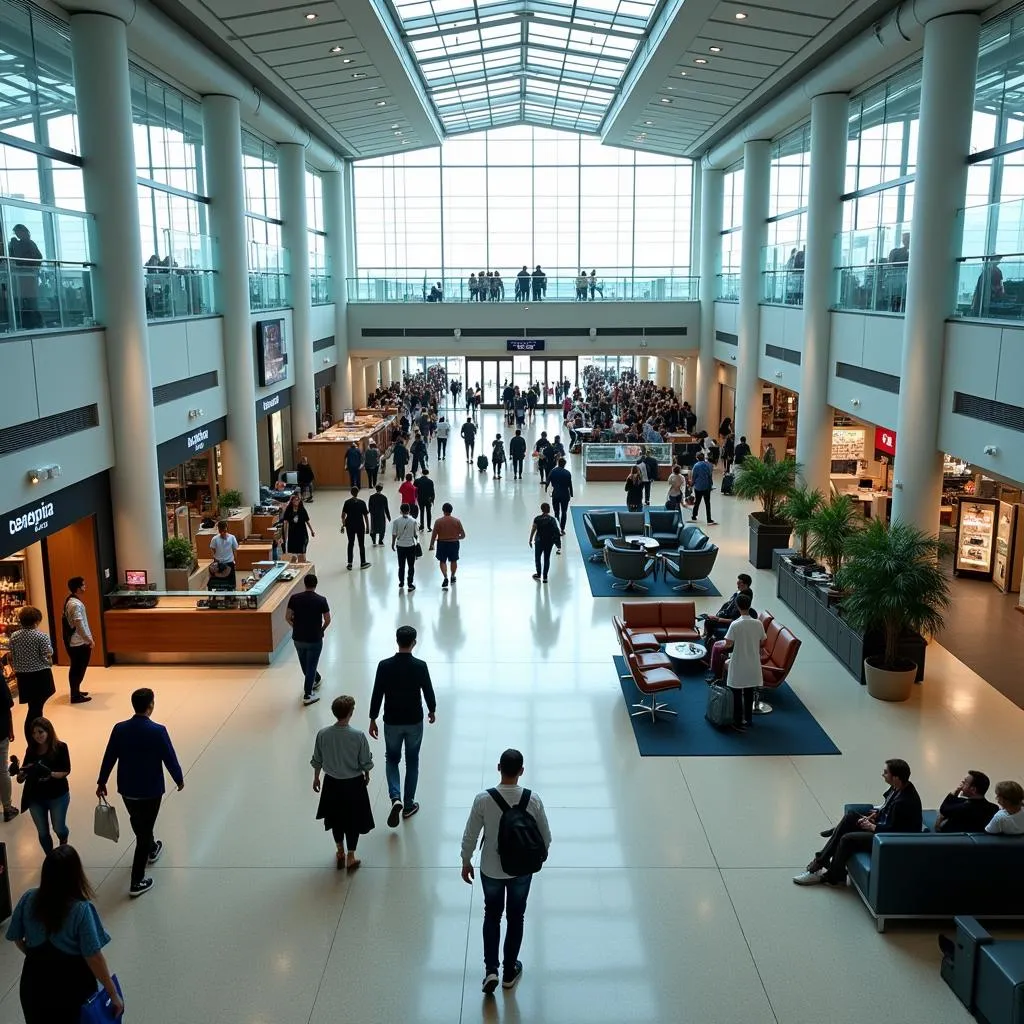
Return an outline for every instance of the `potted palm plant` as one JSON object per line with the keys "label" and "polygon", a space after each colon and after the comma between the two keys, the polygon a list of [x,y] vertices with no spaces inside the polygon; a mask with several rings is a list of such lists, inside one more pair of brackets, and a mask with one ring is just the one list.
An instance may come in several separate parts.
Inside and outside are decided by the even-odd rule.
{"label": "potted palm plant", "polygon": [[891,701],[909,699],[918,668],[916,663],[902,656],[901,643],[908,634],[935,634],[944,626],[943,612],[950,606],[950,578],[937,562],[947,546],[935,537],[898,519],[889,526],[882,519],[872,519],[865,528],[853,534],[846,543],[846,560],[837,576],[837,583],[846,592],[840,604],[843,615],[852,626],[866,634],[881,631],[884,636],[884,652],[881,656],[865,658],[864,669],[868,691],[874,698]]}
{"label": "potted palm plant", "polygon": [[164,544],[165,576],[168,591],[187,591],[189,587],[189,578],[197,566],[196,553],[190,541],[183,537],[170,537]]}
{"label": "potted palm plant", "polygon": [[791,488],[780,505],[779,514],[792,523],[792,531],[799,543],[799,555],[790,557],[790,561],[795,564],[807,564],[812,561],[808,556],[808,537],[812,520],[815,514],[824,503],[824,496],[820,489],[812,489],[804,484]]}
{"label": "potted palm plant", "polygon": [[783,501],[793,487],[800,467],[792,458],[770,463],[748,454],[735,480],[734,491],[739,498],[761,502],[761,511],[750,513],[748,559],[757,568],[771,569],[774,550],[787,547],[792,530],[792,523],[782,512]]}
{"label": "potted palm plant", "polygon": [[220,492],[219,501],[219,514],[222,518],[226,518],[231,515],[234,511],[242,506],[243,500],[241,491],[234,489],[225,489]]}
{"label": "potted palm plant", "polygon": [[849,539],[864,526],[865,519],[850,495],[833,495],[827,503],[823,503],[808,521],[809,546],[808,550],[812,557],[824,563],[835,580],[840,570]]}

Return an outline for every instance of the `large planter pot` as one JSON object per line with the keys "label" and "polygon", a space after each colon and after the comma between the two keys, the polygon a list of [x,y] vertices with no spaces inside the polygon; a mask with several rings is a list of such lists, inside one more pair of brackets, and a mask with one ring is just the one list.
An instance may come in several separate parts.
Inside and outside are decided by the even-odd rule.
{"label": "large planter pot", "polygon": [[868,658],[864,662],[864,671],[868,692],[873,697],[880,700],[895,702],[906,701],[911,695],[918,669],[917,663],[905,660],[897,663],[899,667],[895,670],[887,670],[878,666],[880,659]]}
{"label": "large planter pot", "polygon": [[192,572],[192,567],[180,568],[174,568],[166,567],[165,574],[166,587],[168,591],[176,591],[183,592],[189,590],[189,579]]}
{"label": "large planter pot", "polygon": [[774,521],[765,521],[762,513],[751,513],[749,517],[749,544],[748,555],[750,563],[755,567],[761,569],[773,569],[773,554],[776,549],[788,547],[792,529],[790,523]]}

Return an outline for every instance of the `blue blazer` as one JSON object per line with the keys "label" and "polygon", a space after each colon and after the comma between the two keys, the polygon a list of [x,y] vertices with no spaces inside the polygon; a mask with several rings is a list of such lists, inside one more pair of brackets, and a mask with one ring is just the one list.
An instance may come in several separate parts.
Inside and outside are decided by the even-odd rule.
{"label": "blue blazer", "polygon": [[166,728],[144,715],[135,715],[130,719],[120,722],[113,727],[104,755],[97,784],[105,786],[116,761],[117,765],[117,790],[123,797],[143,799],[160,797],[165,793],[164,766],[178,786],[183,786],[183,775]]}

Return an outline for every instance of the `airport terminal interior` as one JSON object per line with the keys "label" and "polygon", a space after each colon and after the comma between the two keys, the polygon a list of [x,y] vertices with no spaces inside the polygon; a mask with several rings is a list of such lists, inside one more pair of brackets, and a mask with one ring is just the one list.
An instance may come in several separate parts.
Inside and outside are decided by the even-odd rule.
{"label": "airport terminal interior", "polygon": [[[1024,1005],[1023,837],[879,834],[850,860],[849,884],[795,885],[851,804],[883,805],[887,759],[905,759],[928,816],[973,772],[1020,787],[1024,708],[1024,4],[983,0],[78,0],[0,0],[0,669],[13,704],[8,754],[25,760],[28,664],[14,635],[27,605],[52,645],[55,691],[42,712],[70,753],[68,832],[90,882],[129,1021],[321,1024],[331,1021],[544,1024],[852,1024],[866,1016],[915,1024],[1019,1024]],[[424,725],[416,813],[390,826],[384,735],[369,740],[372,830],[360,837],[358,870],[340,870],[313,791],[312,746],[340,694],[355,698],[354,727],[366,732],[375,673],[401,626],[413,626],[437,696],[436,721]],[[530,887],[518,983],[485,991],[482,883],[461,878],[463,832],[476,794],[499,782],[497,760],[515,747],[551,824],[550,854]],[[112,777],[119,841],[94,831],[97,777],[110,732],[147,686],[185,774],[180,792],[169,779],[154,834],[164,845],[145,896],[129,889],[135,836]],[[906,530],[940,542],[923,561],[941,568],[941,623],[899,637],[911,671],[902,689],[878,675],[883,633],[855,621],[858,539]],[[466,532],[450,584],[423,531],[415,578],[402,581],[390,534],[353,558],[341,517],[355,466],[364,500],[373,450],[392,519],[399,517],[402,456],[424,427],[435,519],[448,501]],[[723,670],[690,630],[727,603],[746,573],[766,634],[751,720],[714,724],[711,699]],[[0,913],[39,884],[44,855],[24,787],[17,780],[0,832]],[[734,489],[774,465],[791,466],[797,494],[820,491],[807,567],[790,521],[772,544],[757,500]],[[307,700],[286,609],[311,568],[330,607],[316,701]],[[567,518],[544,576],[529,542],[547,490],[545,444],[559,439],[573,483]],[[0,1024],[30,1024],[21,953],[10,933],[0,952]],[[94,642],[80,700],[68,645],[67,581],[75,577]],[[497,437],[508,454],[517,428],[527,443],[522,476],[492,460]],[[308,545],[284,509],[295,490],[307,501]],[[649,505],[626,479],[639,462],[650,481]],[[709,507],[695,518],[710,466]],[[222,567],[219,522],[234,560]]]}

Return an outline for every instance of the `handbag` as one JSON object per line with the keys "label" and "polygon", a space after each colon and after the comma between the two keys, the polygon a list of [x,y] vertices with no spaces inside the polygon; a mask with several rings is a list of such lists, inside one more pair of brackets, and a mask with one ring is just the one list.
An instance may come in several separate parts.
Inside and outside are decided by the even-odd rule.
{"label": "handbag", "polygon": [[[79,1024],[111,1024],[116,1021],[125,1019],[115,1017],[111,1001],[105,989],[99,988],[81,1007],[79,1019]],[[112,980],[122,1002],[124,1002],[122,990],[117,975],[112,975]]]}
{"label": "handbag", "polygon": [[94,833],[99,837],[118,842],[120,834],[116,808],[108,803],[105,797],[100,797],[94,812]]}
{"label": "handbag", "polygon": [[414,546],[414,552],[416,558],[422,557],[423,553],[423,549],[421,544],[418,540]]}

